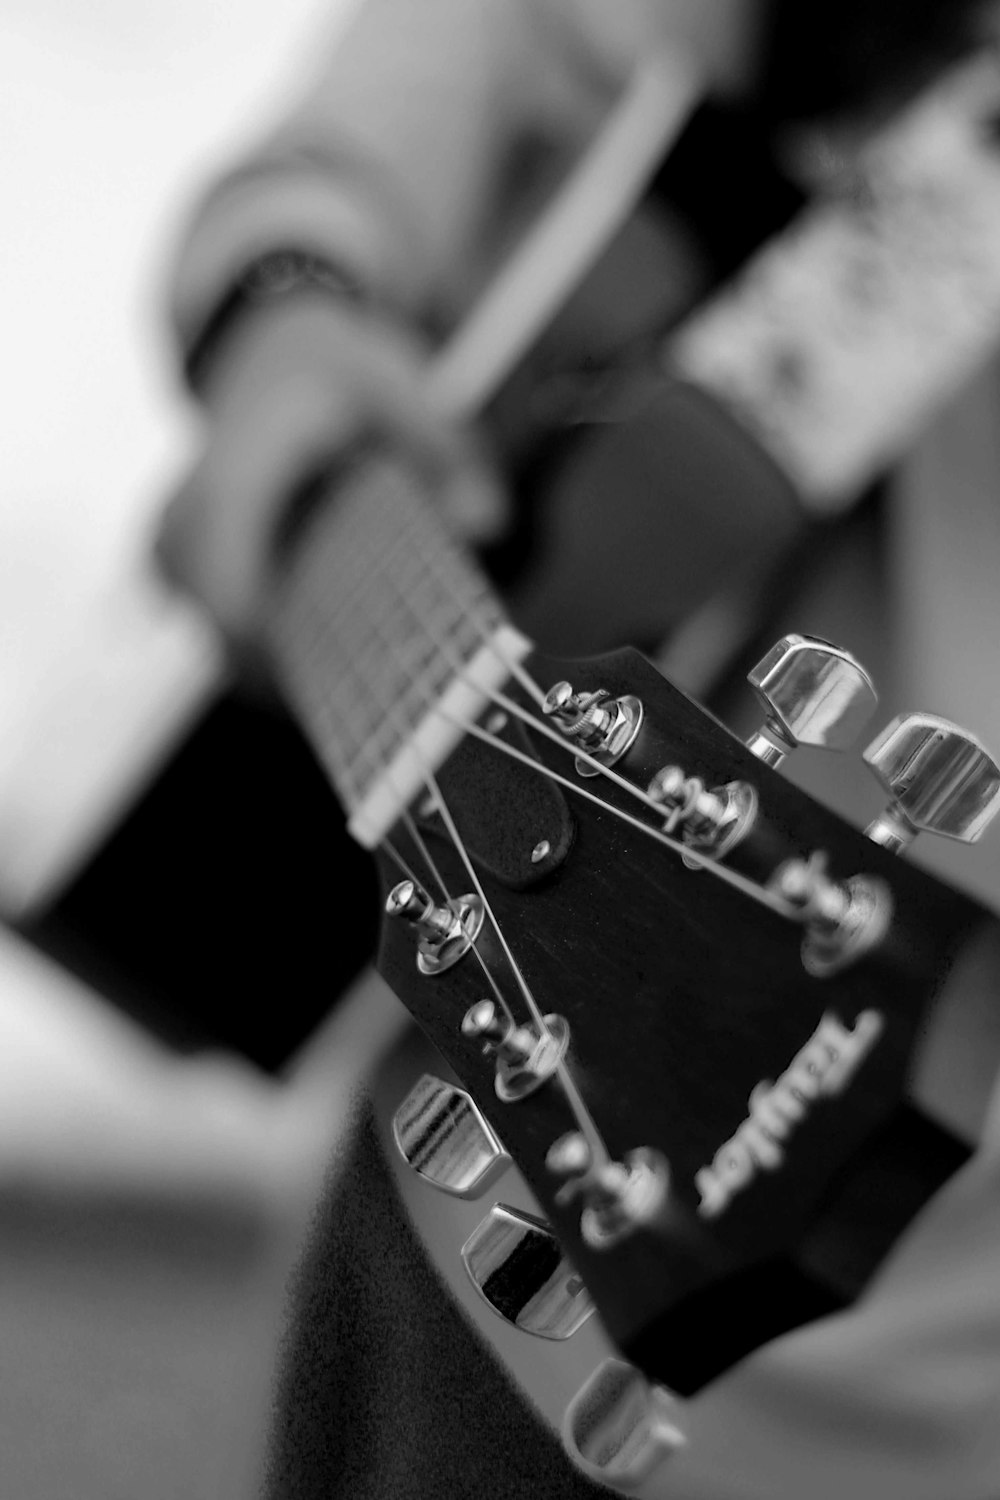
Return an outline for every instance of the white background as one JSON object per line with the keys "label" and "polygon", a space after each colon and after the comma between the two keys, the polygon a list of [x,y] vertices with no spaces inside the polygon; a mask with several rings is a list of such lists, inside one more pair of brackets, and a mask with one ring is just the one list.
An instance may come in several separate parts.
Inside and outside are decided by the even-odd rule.
{"label": "white background", "polygon": [[345,0],[86,0],[0,0],[0,503],[0,732],[29,702],[39,673],[72,628],[73,611],[103,573],[134,551],[182,459],[190,434],[177,393],[162,314],[166,267],[186,207],[215,168],[270,119],[316,38],[333,29]]}
{"label": "white background", "polygon": [[[195,435],[193,418],[178,394],[163,311],[167,267],[183,215],[201,187],[279,108],[317,37],[331,33],[346,9],[345,0],[86,0],[0,0],[0,620],[0,783],[7,743],[22,738],[54,680],[102,668],[88,656],[95,609],[142,560],[158,508]],[[185,1087],[168,1081],[151,1096],[147,1046],[112,1012],[14,944],[0,928],[0,1167],[64,1154],[77,1173],[83,1154],[117,1153],[126,1119],[143,1121],[130,1152],[185,1150]],[[236,1086],[230,1146],[238,1158],[263,1121],[254,1087]],[[227,1090],[206,1080],[205,1109],[222,1107]],[[74,745],[55,747],[70,766]]]}

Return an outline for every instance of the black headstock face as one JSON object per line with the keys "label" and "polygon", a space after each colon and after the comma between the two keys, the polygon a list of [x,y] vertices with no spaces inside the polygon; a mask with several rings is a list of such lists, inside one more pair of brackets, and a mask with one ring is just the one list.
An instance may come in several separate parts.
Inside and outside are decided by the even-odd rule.
{"label": "black headstock face", "polygon": [[[418,967],[414,929],[405,921],[386,921],[379,967],[474,1099],[525,1176],[586,1285],[611,1335],[648,1373],[681,1390],[694,1388],[729,1361],[709,1333],[728,1297],[753,1298],[767,1268],[800,1258],[842,1176],[904,1096],[908,1070],[930,1000],[980,910],[811,800],[668,683],[637,653],[623,652],[583,663],[528,658],[530,676],[545,688],[568,677],[576,689],[641,700],[642,722],[614,770],[630,786],[645,790],[664,766],[676,766],[708,788],[746,787],[750,816],[741,838],[715,861],[739,877],[731,883],[710,867],[694,868],[661,839],[665,818],[613,779],[580,777],[564,747],[520,727],[533,757],[589,796],[540,777],[520,761],[513,781],[494,773],[500,751],[468,738],[438,780],[470,849],[489,909],[472,952],[429,974]],[[878,898],[872,940],[838,962],[802,959],[809,928],[787,898],[766,894],[779,867],[813,868],[821,852],[832,888],[843,891],[854,876]],[[514,1099],[484,1029],[462,1022],[480,1001],[504,1002],[519,1027],[533,1016],[512,959],[539,1012],[561,1018],[568,1039],[562,1069]],[[552,1145],[579,1131],[582,1107],[614,1163],[654,1163],[648,1201],[620,1234],[614,1212],[589,1216],[581,1178],[552,1170]],[[390,840],[430,894],[437,891],[427,852],[451,895],[473,893],[468,870],[438,812],[419,804]],[[398,864],[380,856],[386,893],[401,881]],[[508,695],[537,717],[534,700],[514,681]]]}

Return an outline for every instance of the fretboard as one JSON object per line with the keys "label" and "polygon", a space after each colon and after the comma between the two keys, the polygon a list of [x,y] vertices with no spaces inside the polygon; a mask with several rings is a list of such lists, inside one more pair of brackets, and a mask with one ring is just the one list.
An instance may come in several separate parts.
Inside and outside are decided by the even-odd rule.
{"label": "fretboard", "polygon": [[270,632],[274,660],[289,700],[325,766],[350,819],[351,833],[367,847],[378,843],[463,736],[463,726],[487,708],[490,692],[503,684],[530,644],[508,622],[482,574],[452,541],[420,486],[389,460],[373,458],[360,468],[310,520],[298,541],[274,603]]}

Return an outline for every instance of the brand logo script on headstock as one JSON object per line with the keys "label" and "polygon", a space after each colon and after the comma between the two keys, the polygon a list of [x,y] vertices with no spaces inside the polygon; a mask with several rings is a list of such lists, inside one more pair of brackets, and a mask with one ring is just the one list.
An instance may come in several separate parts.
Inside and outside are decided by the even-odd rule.
{"label": "brand logo script on headstock", "polygon": [[706,1218],[719,1214],[734,1195],[748,1185],[760,1168],[774,1170],[782,1163],[784,1154],[779,1143],[786,1138],[807,1112],[813,1099],[842,1092],[884,1028],[880,1013],[870,1010],[859,1013],[853,1031],[827,1012],[814,1033],[774,1084],[762,1080],[749,1095],[749,1116],[719,1149],[710,1164],[696,1172],[695,1183],[701,1196],[700,1211]]}

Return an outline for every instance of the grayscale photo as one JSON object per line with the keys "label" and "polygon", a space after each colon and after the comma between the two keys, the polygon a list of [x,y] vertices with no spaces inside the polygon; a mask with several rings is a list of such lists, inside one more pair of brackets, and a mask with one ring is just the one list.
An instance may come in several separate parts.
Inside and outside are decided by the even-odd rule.
{"label": "grayscale photo", "polygon": [[993,1500],[1000,1496],[1000,818],[1000,310],[1000,7],[995,0],[236,0],[0,0],[2,167],[0,509],[0,1495],[5,1500]]}

